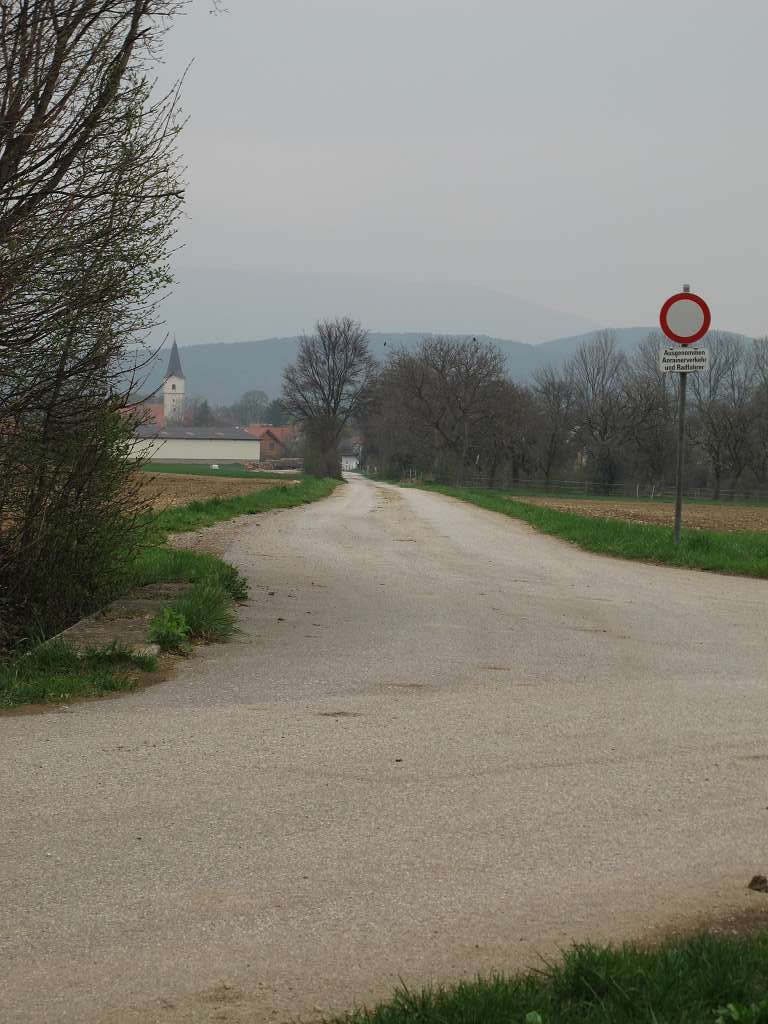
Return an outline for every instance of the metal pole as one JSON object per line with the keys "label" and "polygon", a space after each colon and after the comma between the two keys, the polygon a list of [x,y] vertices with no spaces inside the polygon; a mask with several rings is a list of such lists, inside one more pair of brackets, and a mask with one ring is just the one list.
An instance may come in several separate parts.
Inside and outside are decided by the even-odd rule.
{"label": "metal pole", "polygon": [[[686,396],[687,388],[687,373],[681,371],[679,387],[678,429],[675,514],[674,533],[674,542],[675,546],[679,545],[681,540],[682,512],[684,473],[685,427]],[[683,284],[683,292],[690,293],[690,284]]]}
{"label": "metal pole", "polygon": [[674,544],[679,546],[681,538],[684,468],[685,432],[685,418],[687,383],[687,373],[681,371],[679,389],[679,409],[677,455],[676,491],[674,537]]}

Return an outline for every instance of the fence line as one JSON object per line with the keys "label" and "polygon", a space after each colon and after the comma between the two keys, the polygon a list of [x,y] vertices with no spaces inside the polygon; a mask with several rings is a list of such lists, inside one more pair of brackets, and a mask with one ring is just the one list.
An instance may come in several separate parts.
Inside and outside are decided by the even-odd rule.
{"label": "fence line", "polygon": [[[586,480],[552,480],[548,482],[534,479],[519,479],[515,481],[500,480],[490,483],[483,476],[472,474],[431,476],[413,471],[404,474],[404,479],[415,480],[429,480],[445,486],[464,486],[498,490],[513,493],[560,496],[565,497],[631,498],[650,500],[674,500],[675,489],[673,484],[656,485],[631,481],[608,485]],[[684,492],[685,498],[726,502],[741,501],[768,502],[768,491],[754,488],[720,490],[719,498],[714,499],[714,487],[687,487]]]}

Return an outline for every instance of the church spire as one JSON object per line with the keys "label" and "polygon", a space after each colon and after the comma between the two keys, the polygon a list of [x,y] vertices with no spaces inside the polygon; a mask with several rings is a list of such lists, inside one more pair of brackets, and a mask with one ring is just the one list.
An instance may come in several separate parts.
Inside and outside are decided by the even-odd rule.
{"label": "church spire", "polygon": [[181,379],[185,379],[181,364],[178,348],[175,337],[172,346],[166,375],[166,379],[171,377],[175,377]]}
{"label": "church spire", "polygon": [[181,364],[178,348],[174,337],[165,379],[163,385],[165,423],[183,423],[185,411],[185,379]]}

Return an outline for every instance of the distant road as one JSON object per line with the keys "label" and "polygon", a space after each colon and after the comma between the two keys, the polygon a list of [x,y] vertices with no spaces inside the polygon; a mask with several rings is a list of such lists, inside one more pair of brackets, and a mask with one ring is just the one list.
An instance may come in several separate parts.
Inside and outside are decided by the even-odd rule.
{"label": "distant road", "polygon": [[166,683],[131,696],[75,706],[68,711],[0,717],[0,1020],[5,1024],[123,1024],[282,1021],[385,997],[401,978],[411,985],[524,966],[574,940],[632,937],[768,905],[768,898],[744,889],[754,872],[768,873],[767,583],[616,561],[585,554],[516,522],[439,495],[378,485],[356,478],[325,502],[214,528],[209,537],[248,573],[254,585],[253,600],[242,609],[242,637],[231,645],[201,649]]}

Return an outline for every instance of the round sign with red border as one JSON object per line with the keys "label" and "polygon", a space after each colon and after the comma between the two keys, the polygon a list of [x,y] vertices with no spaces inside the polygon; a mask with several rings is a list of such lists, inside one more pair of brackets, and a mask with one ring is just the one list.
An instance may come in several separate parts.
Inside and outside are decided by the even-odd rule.
{"label": "round sign with red border", "polygon": [[660,325],[667,338],[682,345],[689,345],[704,337],[711,325],[711,314],[707,303],[699,296],[690,292],[680,292],[670,297],[664,304],[660,313]]}

